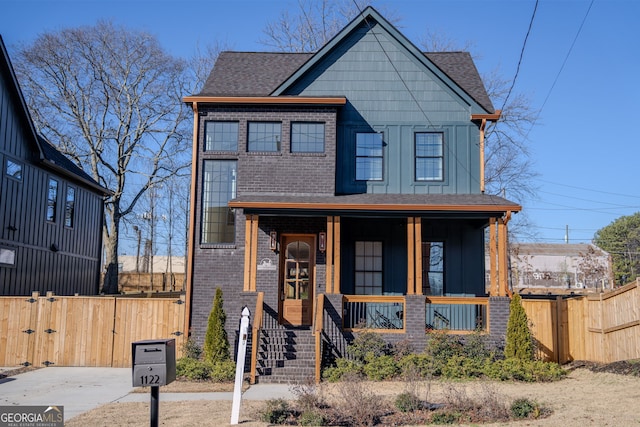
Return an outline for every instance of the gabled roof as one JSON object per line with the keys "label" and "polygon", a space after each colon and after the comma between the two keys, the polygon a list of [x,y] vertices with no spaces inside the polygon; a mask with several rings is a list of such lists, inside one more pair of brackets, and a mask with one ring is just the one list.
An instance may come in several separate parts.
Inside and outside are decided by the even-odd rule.
{"label": "gabled roof", "polygon": [[494,108],[470,54],[466,52],[421,52],[402,34],[372,8],[368,7],[356,18],[316,53],[277,53],[255,52],[221,52],[210,75],[198,96],[206,97],[223,96],[280,96],[304,74],[327,55],[346,37],[363,22],[368,24],[372,18],[401,43],[422,63],[454,90],[458,90],[461,96],[468,96],[489,113],[495,113]]}
{"label": "gabled roof", "polygon": [[5,44],[0,34],[0,70],[8,83],[8,88],[13,94],[13,99],[17,100],[16,104],[22,115],[28,131],[27,138],[27,143],[36,154],[37,159],[44,165],[49,168],[54,170],[72,180],[83,183],[100,193],[107,195],[110,191],[101,186],[89,175],[59,151],[37,132],[15,74]]}

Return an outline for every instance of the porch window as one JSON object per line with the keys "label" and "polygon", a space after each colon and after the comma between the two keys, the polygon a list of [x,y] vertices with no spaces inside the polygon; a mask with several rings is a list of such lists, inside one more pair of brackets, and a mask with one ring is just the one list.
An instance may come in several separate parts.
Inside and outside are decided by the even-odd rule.
{"label": "porch window", "polygon": [[281,136],[281,122],[248,122],[248,143],[247,150],[250,152],[280,152]]}
{"label": "porch window", "polygon": [[356,133],[356,180],[369,181],[381,181],[383,178],[383,133]]}
{"label": "porch window", "polygon": [[238,122],[218,121],[207,121],[205,124],[205,151],[232,152],[238,152]]}
{"label": "porch window", "polygon": [[438,241],[434,241],[430,242],[422,242],[423,264],[423,295],[442,296],[444,292],[444,242]]}
{"label": "porch window", "polygon": [[228,206],[228,202],[236,196],[236,180],[237,160],[205,160],[203,169],[202,222],[202,231],[201,242],[209,244],[229,244],[234,242],[235,236],[235,214]]}
{"label": "porch window", "polygon": [[325,149],[325,127],[324,123],[306,123],[296,122],[291,124],[291,153],[323,153]]}
{"label": "porch window", "polygon": [[420,132],[415,134],[415,181],[443,181],[443,167],[444,163],[443,152],[443,133],[437,132]]}
{"label": "porch window", "polygon": [[381,241],[355,241],[355,295],[382,295],[383,291],[383,253]]}
{"label": "porch window", "polygon": [[71,228],[74,226],[75,212],[75,188],[68,185],[67,190],[65,205],[65,212],[64,223],[65,227]]}
{"label": "porch window", "polygon": [[47,200],[46,213],[46,222],[55,222],[56,219],[57,207],[58,181],[54,179],[49,179],[48,186]]}

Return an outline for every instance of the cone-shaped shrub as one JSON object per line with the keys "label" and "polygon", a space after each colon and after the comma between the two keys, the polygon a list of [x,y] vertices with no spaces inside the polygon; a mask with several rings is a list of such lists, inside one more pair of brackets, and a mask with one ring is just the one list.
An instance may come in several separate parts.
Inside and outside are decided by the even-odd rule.
{"label": "cone-shaped shrub", "polygon": [[526,313],[521,303],[521,296],[517,293],[513,295],[510,305],[510,313],[507,326],[506,343],[504,352],[506,358],[514,358],[522,360],[533,360],[534,352],[532,337],[528,325],[528,321]]}
{"label": "cone-shaped shrub", "polygon": [[230,360],[229,349],[229,345],[225,329],[226,317],[223,307],[222,290],[217,287],[213,302],[213,306],[208,319],[208,325],[205,337],[204,348],[204,357],[205,361],[213,363],[221,362]]}

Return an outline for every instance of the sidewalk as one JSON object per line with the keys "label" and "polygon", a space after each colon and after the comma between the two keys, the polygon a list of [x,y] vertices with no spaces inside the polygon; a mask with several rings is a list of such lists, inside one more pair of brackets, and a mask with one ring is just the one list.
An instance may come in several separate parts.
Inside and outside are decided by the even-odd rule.
{"label": "sidewalk", "polygon": [[[11,405],[53,405],[64,406],[64,418],[68,420],[78,415],[108,403],[131,402],[150,402],[150,393],[133,393],[131,374],[131,368],[58,367],[46,367],[10,377],[0,379],[0,406]],[[253,385],[243,393],[243,400],[265,400],[277,398],[293,399],[293,394],[287,384],[264,384],[262,385]],[[233,392],[183,393],[160,393],[159,401],[216,400],[232,400]],[[9,368],[0,368],[0,373],[4,370]]]}

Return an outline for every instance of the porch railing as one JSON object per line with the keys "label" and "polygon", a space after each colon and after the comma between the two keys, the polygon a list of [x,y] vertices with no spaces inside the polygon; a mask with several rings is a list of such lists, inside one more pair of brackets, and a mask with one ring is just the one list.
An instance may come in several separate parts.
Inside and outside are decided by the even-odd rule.
{"label": "porch railing", "polygon": [[360,329],[365,329],[379,330],[387,332],[404,332],[404,320],[405,300],[403,296],[377,296],[345,295],[343,298],[343,329],[347,330]]}
{"label": "porch railing", "polygon": [[260,338],[260,331],[262,327],[264,304],[264,292],[259,292],[257,296],[256,307],[253,318],[251,358],[250,379],[250,384],[255,384],[256,380],[258,350]]}
{"label": "porch railing", "polygon": [[426,330],[446,330],[452,333],[468,333],[476,331],[488,332],[488,318],[489,314],[487,297],[446,297],[428,296],[426,299]]}

